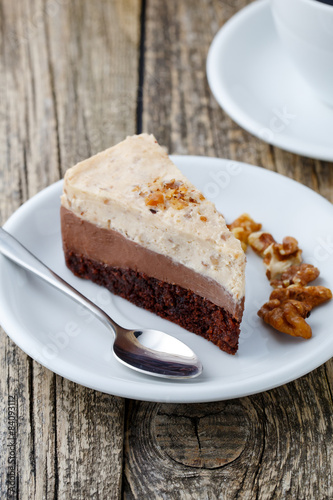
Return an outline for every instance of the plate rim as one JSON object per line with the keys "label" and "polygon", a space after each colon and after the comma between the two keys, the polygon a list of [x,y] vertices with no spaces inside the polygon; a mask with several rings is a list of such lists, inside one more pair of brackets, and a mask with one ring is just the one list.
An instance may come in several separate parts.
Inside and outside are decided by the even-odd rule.
{"label": "plate rim", "polygon": [[[296,137],[292,138],[282,132],[274,135],[271,140],[267,140],[260,136],[259,131],[266,125],[256,120],[243,111],[242,107],[232,98],[227,86],[222,80],[218,78],[218,73],[216,69],[218,57],[226,44],[230,45],[230,40],[238,30],[241,25],[247,21],[252,16],[258,15],[266,9],[269,9],[270,0],[257,0],[252,3],[244,7],[229,19],[217,32],[209,48],[206,61],[206,73],[209,86],[214,97],[222,109],[228,114],[230,118],[242,128],[264,142],[280,148],[288,152],[314,159],[331,162],[333,161],[333,148],[323,145],[317,144],[310,146],[307,141],[301,140]],[[333,110],[332,112],[332,126],[333,124]]]}
{"label": "plate rim", "polygon": [[[69,374],[48,365],[36,359],[36,361],[55,373],[69,380],[89,388],[124,398],[155,402],[186,403],[199,403],[225,400],[244,397],[267,391],[286,384],[309,373],[329,360],[333,354],[333,343],[328,357],[326,350],[321,356],[311,363],[304,363],[303,370],[298,370],[296,374],[289,371],[276,382],[262,383],[253,389],[253,380],[258,380],[261,375],[255,375],[234,383],[228,381],[229,386],[217,394],[216,391],[210,392],[206,395],[201,394],[195,398],[192,391],[189,397],[179,396],[191,385],[186,382],[175,383],[175,396],[157,397],[146,393],[147,389],[133,395],[133,390],[118,390],[114,387],[108,390],[98,382],[106,377],[97,376],[97,383],[91,383],[80,376],[75,377],[73,373]],[[333,205],[321,195],[293,179],[273,171],[246,163],[213,157],[186,155],[170,155],[172,160],[181,162],[198,161],[208,163],[214,168],[230,162],[241,165],[253,172],[266,176],[283,178],[285,182],[294,184],[299,189],[309,192],[333,211]],[[37,203],[51,191],[61,190],[62,179],[42,190],[26,202],[14,212],[4,225],[5,229],[10,229],[30,205]],[[1,323],[5,331],[15,344],[31,357],[33,357],[26,349],[22,348],[12,332],[8,333],[7,326],[10,330],[10,321],[1,318]],[[138,377],[137,383],[127,379],[127,386],[134,385],[134,391],[141,385],[145,386],[150,379]],[[275,378],[277,373],[286,371],[282,368],[275,371],[271,377]],[[0,300],[0,313],[3,317],[2,305]],[[194,383],[200,383],[200,379],[195,379]],[[158,386],[153,390],[158,392]],[[233,393],[235,386],[238,390]],[[79,375],[83,370],[79,368]],[[182,386],[182,392],[178,388]]]}

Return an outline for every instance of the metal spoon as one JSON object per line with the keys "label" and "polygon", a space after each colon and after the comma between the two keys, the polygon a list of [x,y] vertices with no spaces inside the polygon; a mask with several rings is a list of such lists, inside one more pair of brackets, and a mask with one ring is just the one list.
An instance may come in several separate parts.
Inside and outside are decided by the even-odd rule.
{"label": "metal spoon", "polygon": [[135,370],[146,374],[164,378],[172,378],[183,379],[196,377],[202,373],[202,364],[193,351],[186,345],[174,337],[156,330],[129,330],[120,326],[114,321],[102,310],[61,278],[45,265],[10,234],[0,227],[0,252],[15,263],[35,274],[88,309],[103,323],[113,331],[115,335],[113,347],[113,351],[117,359],[125,365]]}

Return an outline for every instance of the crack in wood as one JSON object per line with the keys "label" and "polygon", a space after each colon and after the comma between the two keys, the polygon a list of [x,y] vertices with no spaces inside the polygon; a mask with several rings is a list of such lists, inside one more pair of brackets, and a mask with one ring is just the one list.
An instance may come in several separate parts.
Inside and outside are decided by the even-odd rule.
{"label": "crack in wood", "polygon": [[318,160],[314,161],[312,176],[314,180],[313,183],[313,189],[318,192],[320,191],[320,186],[321,182],[320,177],[318,173],[318,169],[320,168],[321,164],[322,163]]}
{"label": "crack in wood", "polygon": [[199,451],[199,455],[201,452],[201,447],[200,438],[199,434],[198,427],[200,420],[200,418],[196,417],[191,417],[190,419],[192,422],[194,429],[194,433],[196,437],[198,443]]}
{"label": "crack in wood", "polygon": [[276,159],[275,150],[274,145],[273,147],[270,143],[268,146],[268,150],[270,154],[271,158],[271,162],[273,166],[274,164],[274,171],[277,172],[278,172]]}
{"label": "crack in wood", "polygon": [[93,155],[91,154],[96,154],[95,150],[93,153],[91,146],[90,140],[89,139],[87,123],[85,115],[84,109],[82,109],[82,120],[84,132],[85,139],[87,147],[88,157],[90,157]]}
{"label": "crack in wood", "polygon": [[[164,411],[158,411],[159,416],[165,416],[171,418],[176,418],[176,419],[181,417],[186,418],[191,418],[191,417],[188,412],[181,413],[177,413]],[[216,416],[222,413],[223,413],[223,409],[218,409],[214,412],[205,412],[204,406],[202,410],[202,415],[198,416],[198,419],[212,417]]]}
{"label": "crack in wood", "polygon": [[45,36],[46,46],[47,60],[48,70],[50,79],[50,83],[53,106],[55,125],[56,148],[58,177],[62,178],[61,158],[61,154],[59,122],[58,114],[57,99],[55,83],[55,78],[51,55],[50,39],[50,35],[48,26],[47,11],[45,2],[43,13],[43,24]]}
{"label": "crack in wood", "polygon": [[[19,178],[20,199],[20,201],[22,204],[25,200],[26,202],[25,197],[23,193],[23,182],[26,187],[27,193],[27,198],[29,198],[29,194],[28,185],[29,187],[28,180],[28,174],[27,157],[26,144],[24,140],[23,145],[23,165],[21,170],[21,174]],[[23,180],[22,177],[22,173],[23,175]],[[23,168],[23,173],[22,171]]]}
{"label": "crack in wood", "polygon": [[[262,416],[262,446],[258,461],[256,465],[253,477],[252,483],[252,487],[255,487],[256,499],[257,500],[259,500],[259,495],[260,491],[258,479],[261,468],[263,461],[264,454],[266,446],[266,431],[267,419],[265,409],[265,405],[264,400],[262,396],[260,396],[262,412],[261,414]],[[257,411],[257,413],[259,419],[259,415]]]}
{"label": "crack in wood", "polygon": [[327,371],[327,364],[323,366],[323,370],[325,375],[325,377],[327,384],[328,391],[330,395],[331,402],[333,403],[333,396],[330,382],[329,377]]}
{"label": "crack in wood", "polygon": [[52,398],[53,408],[54,430],[54,458],[53,462],[54,466],[54,491],[53,500],[58,500],[59,492],[59,474],[58,451],[58,436],[57,413],[57,375],[54,373],[52,377]]}
{"label": "crack in wood", "polygon": [[28,369],[29,397],[29,415],[30,423],[31,439],[31,443],[30,462],[34,479],[34,489],[36,494],[36,457],[35,438],[36,440],[35,432],[34,409],[34,374],[33,363],[34,363],[32,358],[28,358]]}
{"label": "crack in wood", "polygon": [[125,403],[124,407],[123,416],[123,434],[122,432],[123,437],[122,456],[121,458],[122,464],[121,468],[122,472],[120,480],[120,487],[119,498],[124,498],[125,494],[124,492],[127,491],[127,485],[128,485],[125,471],[126,467],[126,456],[128,444],[128,436],[129,432],[128,427],[130,417],[130,413],[131,401],[125,398],[124,404]]}
{"label": "crack in wood", "polygon": [[240,460],[240,458],[243,453],[243,451],[241,452],[239,456],[234,459],[233,459],[222,465],[218,466],[210,466],[203,464],[205,465],[191,465],[183,463],[176,459],[166,451],[164,451],[164,455],[168,457],[170,460],[172,462],[182,469],[190,471],[192,471],[196,474],[198,473],[195,471],[200,471],[204,472],[205,471],[214,473],[222,470],[230,466]]}
{"label": "crack in wood", "polygon": [[136,119],[136,133],[138,134],[142,133],[143,102],[144,95],[143,94],[144,81],[145,67],[145,47],[146,25],[146,0],[141,0],[140,27],[139,57],[138,74],[137,100]]}

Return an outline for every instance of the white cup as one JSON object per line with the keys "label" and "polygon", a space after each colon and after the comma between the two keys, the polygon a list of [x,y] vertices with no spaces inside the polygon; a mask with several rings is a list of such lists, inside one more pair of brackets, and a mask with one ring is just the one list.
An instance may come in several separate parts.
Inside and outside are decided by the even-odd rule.
{"label": "white cup", "polygon": [[333,106],[333,6],[314,0],[271,0],[272,10],[276,28],[281,40],[299,72],[321,101]]}

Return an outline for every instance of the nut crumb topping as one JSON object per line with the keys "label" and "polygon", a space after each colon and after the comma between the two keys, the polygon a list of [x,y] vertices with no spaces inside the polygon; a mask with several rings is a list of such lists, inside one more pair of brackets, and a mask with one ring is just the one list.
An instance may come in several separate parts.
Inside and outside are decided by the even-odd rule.
{"label": "nut crumb topping", "polygon": [[159,178],[156,178],[152,183],[148,183],[146,189],[140,188],[139,186],[135,186],[132,191],[139,192],[139,196],[143,197],[147,206],[149,207],[153,207],[157,210],[165,210],[171,207],[177,210],[181,210],[191,205],[197,205],[204,199],[203,195],[185,185],[182,181],[178,181],[174,179],[167,181],[163,181]]}

